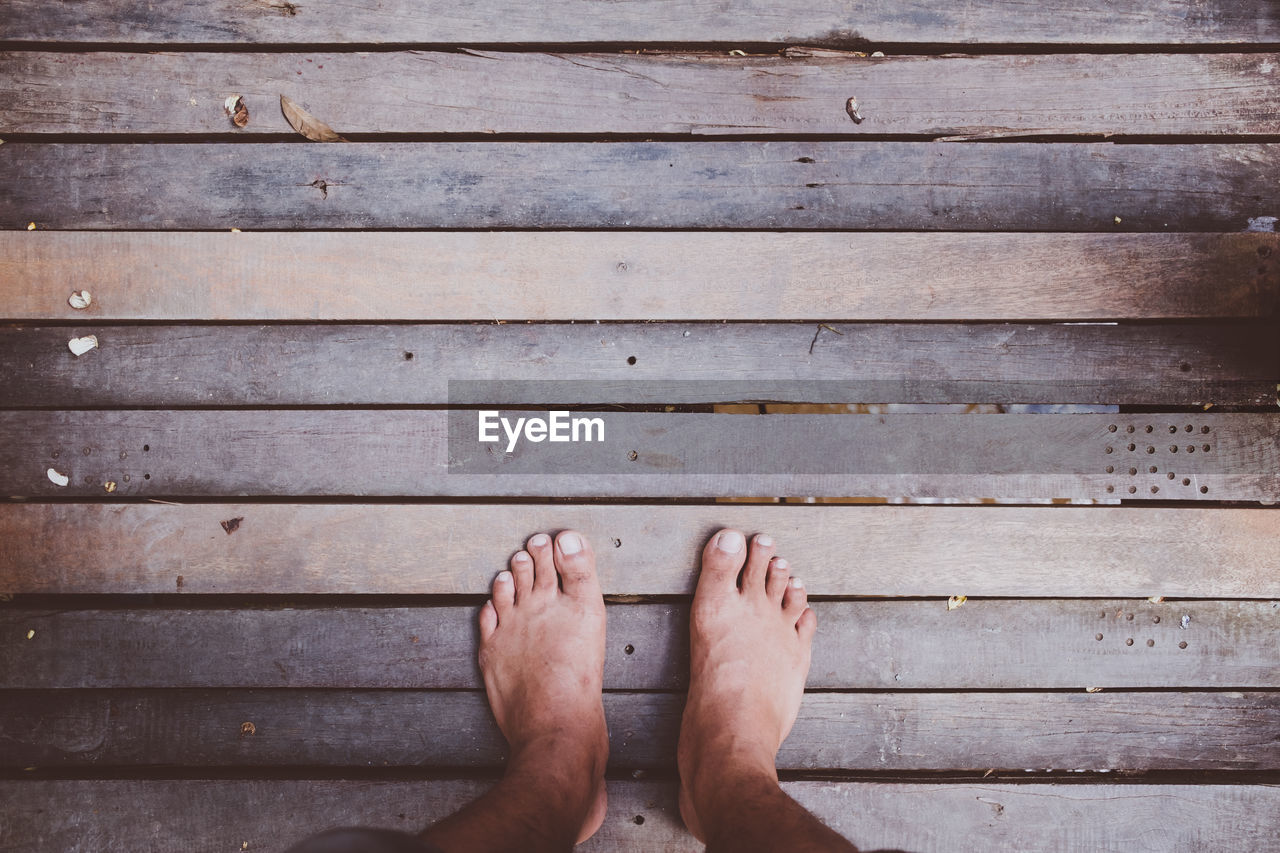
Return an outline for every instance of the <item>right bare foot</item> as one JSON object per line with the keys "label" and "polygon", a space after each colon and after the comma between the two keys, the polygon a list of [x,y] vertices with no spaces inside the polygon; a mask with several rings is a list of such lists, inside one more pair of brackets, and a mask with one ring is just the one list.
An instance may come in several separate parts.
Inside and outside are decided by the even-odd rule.
{"label": "right bare foot", "polygon": [[776,784],[775,757],[797,716],[810,663],[811,646],[817,623],[800,580],[791,578],[787,561],[774,558],[774,545],[769,536],[757,535],[748,549],[742,532],[724,529],[713,536],[704,549],[701,571],[692,607],[690,687],[679,738],[680,808],[685,824],[701,842],[714,830],[699,817],[722,813],[716,798],[725,796],[734,783],[766,781]]}

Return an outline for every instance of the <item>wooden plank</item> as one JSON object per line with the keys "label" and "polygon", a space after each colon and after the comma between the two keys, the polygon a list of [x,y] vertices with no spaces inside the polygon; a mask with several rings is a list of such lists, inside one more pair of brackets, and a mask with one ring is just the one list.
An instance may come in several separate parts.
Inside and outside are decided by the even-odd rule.
{"label": "wooden plank", "polygon": [[[783,789],[863,849],[891,848],[933,853],[984,853],[995,848],[1047,853],[1076,848],[1121,853],[1191,849],[1207,851],[1274,851],[1280,788],[1271,785],[1053,784],[786,781]],[[179,847],[192,853],[213,853],[241,848],[278,853],[315,831],[335,826],[370,825],[415,831],[448,815],[486,790],[493,782],[476,779],[422,781],[244,780],[46,780],[0,781],[7,808],[2,818],[8,844],[13,851],[84,853],[108,848],[155,852]],[[680,823],[674,781],[608,781],[610,808],[600,832],[578,850],[628,853],[657,850],[693,853],[704,849]]]}
{"label": "wooden plank", "polygon": [[[1273,233],[1205,234],[1116,234],[652,232],[218,233],[0,231],[0,317],[16,320],[549,320],[956,319],[983,320],[1241,317],[1269,317],[1280,294],[1280,236]],[[89,289],[93,302],[84,311],[69,307],[70,288]]]}
{"label": "wooden plank", "polygon": [[[1270,601],[1203,601],[970,599],[963,607],[949,612],[942,601],[815,601],[819,625],[808,686],[812,689],[1211,688],[1280,688],[1273,654],[1280,610]],[[477,670],[476,606],[423,608],[251,609],[60,611],[12,609],[0,613],[0,682],[10,688],[398,688],[475,689],[482,686]],[[687,604],[610,605],[604,685],[611,690],[681,689],[687,685]],[[939,654],[940,649],[963,649],[963,654]]]}
{"label": "wooden plank", "polygon": [[[244,690],[186,691],[168,689],[148,691],[0,691],[0,728],[5,766],[56,768],[92,766],[271,767],[398,767],[499,768],[507,759],[507,747],[481,692]],[[1272,736],[1280,719],[1280,693],[1177,693],[1089,695],[1081,694],[808,694],[778,760],[779,770],[922,771],[1046,768],[1097,770],[1273,770],[1280,766],[1280,747]],[[609,693],[603,698],[611,737],[611,769],[673,769],[684,698],[679,694]]]}
{"label": "wooden plank", "polygon": [[[611,594],[691,594],[706,537],[723,526],[771,534],[812,590],[821,595],[933,596],[1243,597],[1280,598],[1280,514],[1270,509],[902,506],[466,504],[372,505],[350,504],[0,504],[0,572],[4,593],[467,594],[483,594],[507,559],[534,531],[582,530],[596,547],[603,590]],[[449,557],[428,572],[420,570],[424,543],[436,543]],[[240,518],[231,535],[221,523]]]}
{"label": "wooden plank", "polygon": [[[653,324],[424,325],[0,327],[0,363],[25,366],[5,383],[4,407],[345,405],[394,404],[560,405],[718,403],[744,399],[792,402],[1049,403],[1184,405],[1271,405],[1280,371],[1280,340],[1269,322],[1250,325],[853,324],[844,326],[765,323],[723,325]],[[67,341],[93,333],[100,346],[87,358],[73,356]]]}
{"label": "wooden plank", "polygon": [[[343,133],[687,134],[712,136],[730,134],[856,136],[885,133],[975,138],[1015,135],[1114,134],[1250,135],[1280,133],[1273,72],[1280,66],[1280,54],[1090,54],[1026,56],[908,56],[873,58],[847,53],[798,51],[786,55],[730,56],[721,53],[577,54],[484,51],[336,53],[0,53],[0,78],[12,82],[0,102],[0,133],[193,133],[248,137],[292,132],[278,105],[282,92]],[[222,106],[232,93],[241,95],[250,117],[246,128],[235,127]],[[853,121],[845,108],[855,96],[860,120]]]}
{"label": "wooden plank", "polygon": [[[0,411],[0,493],[13,497],[354,496],[510,496],[561,497],[828,496],[1006,498],[1130,498],[1166,500],[1278,500],[1280,496],[1280,416],[1265,414],[1010,415],[1006,414],[764,415],[590,412],[592,440],[519,443],[478,441],[479,410],[163,411]],[[528,416],[503,410],[512,419]]]}
{"label": "wooden plank", "polygon": [[0,228],[96,229],[100,230],[436,228],[731,228],[1076,231],[1243,231],[1274,215],[1280,176],[1280,146],[1263,144],[1217,145],[1124,145],[1077,143],[939,145],[925,142],[776,142],[438,143],[286,144],[282,143],[138,145],[8,143],[0,148]]}
{"label": "wooden plank", "polygon": [[988,0],[959,7],[938,1],[904,6],[889,2],[850,4],[833,0],[808,4],[803,15],[787,14],[764,0],[740,0],[719,4],[674,5],[657,0],[628,3],[624,9],[603,8],[587,0],[554,3],[490,2],[462,7],[437,0],[363,0],[338,7],[270,0],[248,4],[227,0],[167,4],[143,10],[124,0],[96,0],[69,8],[26,0],[10,0],[10,12],[0,24],[1,40],[149,44],[330,44],[335,43],[418,44],[526,42],[659,44],[666,42],[782,42],[858,46],[866,42],[948,43],[1145,44],[1280,43],[1280,24],[1267,0],[1247,0],[1190,8],[1177,0],[1115,3],[1104,0],[1053,0],[1030,7],[1012,0]]}

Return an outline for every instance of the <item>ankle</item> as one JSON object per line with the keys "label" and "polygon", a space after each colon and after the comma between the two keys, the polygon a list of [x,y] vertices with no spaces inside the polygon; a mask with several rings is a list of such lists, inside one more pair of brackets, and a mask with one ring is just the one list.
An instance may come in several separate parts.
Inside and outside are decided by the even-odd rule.
{"label": "ankle", "polygon": [[714,823],[717,816],[724,814],[747,797],[778,789],[778,779],[772,755],[764,756],[754,743],[739,743],[730,736],[722,735],[696,749],[682,750],[679,765],[681,781],[699,818],[710,833],[709,823]]}
{"label": "ankle", "polygon": [[728,833],[736,832],[758,810],[771,808],[775,798],[782,794],[777,775],[772,766],[765,767],[737,764],[733,766],[708,767],[696,776],[697,781],[689,786],[690,799],[706,843],[710,845]]}

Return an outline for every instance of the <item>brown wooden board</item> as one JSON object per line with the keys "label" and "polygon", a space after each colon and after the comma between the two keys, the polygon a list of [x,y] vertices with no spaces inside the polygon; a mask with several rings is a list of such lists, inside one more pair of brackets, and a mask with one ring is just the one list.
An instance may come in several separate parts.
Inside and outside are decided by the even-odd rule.
{"label": "brown wooden board", "polygon": [[[1006,414],[758,415],[601,412],[569,413],[552,423],[551,415],[507,410],[489,417],[489,442],[479,442],[481,410],[173,411],[0,411],[0,493],[11,497],[356,496],[459,496],[606,497],[847,496],[1039,499],[1052,498],[1273,501],[1280,499],[1280,416],[1271,414],[1010,415]],[[495,418],[508,417],[507,428],[532,415],[547,420],[547,434],[572,435],[576,417],[579,441],[509,443]]]}
{"label": "brown wooden board", "polygon": [[[863,849],[891,848],[929,853],[986,853],[994,848],[1046,853],[1075,848],[1111,851],[1194,849],[1205,851],[1274,850],[1280,789],[1272,785],[1052,784],[787,781],[783,789]],[[22,853],[95,853],[105,848],[157,852],[178,848],[195,853],[219,853],[240,849],[278,853],[310,834],[334,826],[371,825],[417,832],[488,790],[491,780],[416,781],[242,780],[78,780],[0,781],[6,844]],[[598,851],[695,853],[704,849],[680,822],[675,782],[609,781],[609,811],[600,832],[578,850]]]}
{"label": "brown wooden board", "polygon": [[[944,601],[815,601],[819,625],[808,685],[812,689],[1242,688],[1280,688],[1274,652],[1280,610],[1273,601],[1202,601],[969,599],[962,607],[949,611]],[[264,610],[246,609],[59,611],[13,608],[0,611],[0,683],[10,688],[478,688],[476,607],[356,608]],[[609,605],[605,684],[610,689],[681,689],[687,684],[687,604]],[[814,595],[827,592],[808,583]]]}
{"label": "brown wooden board", "polygon": [[[1272,405],[1280,375],[1280,338],[1270,322],[1252,325],[958,324],[619,324],[163,326],[0,327],[0,362],[15,368],[4,383],[3,407],[172,406],[529,404],[538,405],[720,403],[744,399],[792,402],[1044,403]],[[85,358],[73,355],[67,341],[93,333],[99,347]]]}
{"label": "brown wooden board", "polygon": [[[501,767],[508,749],[481,692],[244,690],[230,691],[8,691],[0,692],[0,753],[7,768],[151,765],[194,767]],[[1280,719],[1280,693],[1172,693],[1080,694],[860,694],[818,693],[806,695],[796,725],[777,758],[781,770],[982,770],[986,769],[1179,770],[1276,769],[1280,764],[1280,747],[1272,736]],[[604,700],[611,738],[610,763],[613,768],[674,769],[683,696],[664,693],[606,693]]]}
{"label": "brown wooden board", "polygon": [[[1169,54],[865,57],[848,53],[799,51],[790,56],[729,56],[724,53],[579,54],[482,51],[337,53],[50,53],[0,52],[0,78],[11,82],[0,100],[0,133],[196,133],[246,137],[293,132],[279,106],[282,93],[342,133],[686,134],[711,136],[728,134],[856,136],[888,133],[974,138],[1016,135],[1125,134],[1239,135],[1280,133],[1280,111],[1274,89],[1280,54]],[[233,125],[223,104],[230,95],[240,95],[250,115],[246,127]],[[857,121],[846,108],[853,98]]]}
{"label": "brown wooden board", "polygon": [[[1062,319],[1264,317],[1274,312],[1280,290],[1280,236],[1273,233],[1203,234],[866,233],[462,232],[266,232],[0,232],[0,317],[16,320],[725,320]],[[73,309],[67,301],[72,290],[90,290],[92,301],[87,309]]]}
{"label": "brown wooden board", "polygon": [[987,0],[958,7],[944,2],[858,4],[828,0],[807,4],[802,15],[785,13],[767,0],[735,0],[731,3],[678,5],[652,0],[605,8],[587,0],[554,3],[498,2],[461,6],[436,0],[362,0],[337,7],[280,0],[187,2],[141,8],[124,0],[96,0],[67,7],[28,0],[12,0],[0,28],[0,39],[18,41],[226,44],[426,43],[430,44],[515,42],[655,44],[669,42],[786,42],[858,46],[865,42],[1109,44],[1219,44],[1280,42],[1280,21],[1266,0],[1246,0],[1190,8],[1177,0],[1109,2],[1102,0],[1054,0],[1029,7],[1014,0]]}
{"label": "brown wooden board", "polygon": [[1280,146],[1264,144],[1192,145],[1078,143],[938,145],[934,142],[847,142],[381,143],[112,144],[108,145],[11,143],[0,146],[0,228],[99,229],[446,228],[633,229],[659,228],[874,229],[1065,231],[1234,231],[1273,226],[1280,183]]}
{"label": "brown wooden board", "polygon": [[[708,536],[723,526],[770,534],[815,595],[1089,597],[1280,597],[1280,512],[1267,508],[1040,507],[725,505],[704,506],[543,504],[305,505],[275,504],[0,504],[0,593],[486,594],[494,575],[534,532],[580,529],[595,546],[603,591],[610,594],[691,594],[696,580],[699,555]],[[425,561],[424,549],[447,559]]]}

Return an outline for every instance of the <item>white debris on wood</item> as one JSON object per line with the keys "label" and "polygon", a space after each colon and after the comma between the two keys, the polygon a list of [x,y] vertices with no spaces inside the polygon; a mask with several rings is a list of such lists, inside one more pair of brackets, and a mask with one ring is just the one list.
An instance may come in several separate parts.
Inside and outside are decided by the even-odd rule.
{"label": "white debris on wood", "polygon": [[68,300],[68,304],[73,308],[79,310],[88,308],[92,302],[91,294],[86,290],[81,290],[72,293]]}
{"label": "white debris on wood", "polygon": [[1191,621],[1191,617],[1185,613],[1181,618],[1180,623],[1180,629],[1186,629]]}
{"label": "white debris on wood", "polygon": [[68,347],[73,354],[78,357],[99,346],[98,339],[93,335],[71,339],[68,343]]}
{"label": "white debris on wood", "polygon": [[62,487],[69,485],[70,479],[67,475],[62,474],[52,467],[47,469],[47,476],[50,481],[56,485]]}
{"label": "white debris on wood", "polygon": [[1276,216],[1260,216],[1248,218],[1248,225],[1245,231],[1252,232],[1259,232],[1272,233],[1276,231],[1276,226],[1278,219]]}

